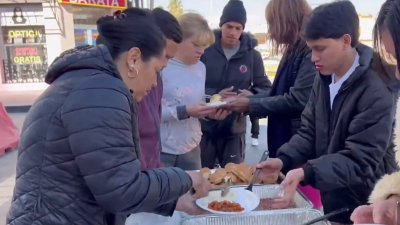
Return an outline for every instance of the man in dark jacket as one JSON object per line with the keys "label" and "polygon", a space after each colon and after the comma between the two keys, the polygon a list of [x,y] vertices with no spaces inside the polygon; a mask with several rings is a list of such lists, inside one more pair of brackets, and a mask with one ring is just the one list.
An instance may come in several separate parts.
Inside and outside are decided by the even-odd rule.
{"label": "man in dark jacket", "polygon": [[[313,12],[305,28],[305,36],[308,45],[312,51],[312,59],[319,73],[315,80],[312,92],[301,119],[301,126],[297,134],[286,144],[279,149],[277,157],[263,162],[259,166],[264,168],[261,175],[263,179],[282,170],[289,171],[283,183],[285,191],[284,197],[273,201],[273,207],[287,207],[292,198],[297,186],[300,182],[311,185],[320,190],[325,213],[342,208],[349,208],[350,212],[331,218],[334,223],[351,224],[350,215],[352,210],[362,204],[366,204],[370,193],[375,183],[382,175],[396,171],[396,166],[393,149],[390,148],[395,101],[395,95],[371,67],[373,56],[373,50],[358,43],[359,31],[359,21],[357,13],[351,2],[347,1],[340,1],[316,7]],[[304,168],[295,169],[304,164]]]}
{"label": "man in dark jacket", "polygon": [[[240,93],[241,90],[249,90],[261,92],[269,90],[271,83],[265,75],[263,62],[260,54],[254,49],[258,43],[251,35],[243,32],[246,21],[246,12],[242,2],[238,0],[230,0],[224,9],[220,21],[221,30],[215,32],[216,42],[206,50],[201,60],[206,66],[206,94],[211,95],[219,93],[224,98]],[[215,166],[216,160],[222,166],[229,162],[239,163],[243,161],[244,157],[246,122],[246,117],[238,113],[233,113],[224,120],[220,121],[202,121],[202,129],[203,135],[201,143],[201,151],[202,166],[212,168]]]}
{"label": "man in dark jacket", "polygon": [[[143,170],[157,168],[161,166],[160,158],[161,148],[160,130],[161,116],[161,102],[163,91],[163,85],[161,76],[158,76],[157,82],[157,86],[152,89],[147,96],[144,97],[142,101],[138,104],[139,130],[141,150],[141,157],[140,155],[141,166]],[[174,57],[178,48],[178,44],[182,41],[182,34],[179,23],[173,15],[166,11],[160,8],[155,8],[151,13],[167,40],[165,66],[169,59]]]}

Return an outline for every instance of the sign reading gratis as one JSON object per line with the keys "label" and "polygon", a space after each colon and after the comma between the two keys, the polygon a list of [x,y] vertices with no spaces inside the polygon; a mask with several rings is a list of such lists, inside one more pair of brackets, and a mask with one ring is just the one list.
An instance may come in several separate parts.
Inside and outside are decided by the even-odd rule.
{"label": "sign reading gratis", "polygon": [[40,45],[23,45],[19,46],[9,46],[10,50],[10,54],[12,62],[16,65],[33,64],[43,64],[43,60],[44,54],[43,47]]}

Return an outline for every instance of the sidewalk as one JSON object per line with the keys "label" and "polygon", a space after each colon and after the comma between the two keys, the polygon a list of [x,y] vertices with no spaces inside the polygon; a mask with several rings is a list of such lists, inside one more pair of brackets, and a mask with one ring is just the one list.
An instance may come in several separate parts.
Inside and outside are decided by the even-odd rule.
{"label": "sidewalk", "polygon": [[0,84],[0,100],[6,108],[8,112],[26,112],[40,94],[46,89],[48,85],[44,83],[28,83],[24,84]]}

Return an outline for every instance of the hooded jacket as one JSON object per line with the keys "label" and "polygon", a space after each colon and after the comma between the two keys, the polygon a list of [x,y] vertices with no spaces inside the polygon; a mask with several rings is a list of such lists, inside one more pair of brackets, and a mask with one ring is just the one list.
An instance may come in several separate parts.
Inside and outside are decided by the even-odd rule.
{"label": "hooded jacket", "polygon": [[50,85],[32,106],[26,117],[22,130],[18,156],[16,180],[12,202],[7,218],[7,225],[49,225],[60,224],[71,225],[123,225],[128,214],[138,212],[154,212],[170,216],[175,208],[176,200],[191,188],[191,178],[179,168],[168,168],[141,172],[138,158],[140,150],[137,122],[137,107],[130,92],[123,82],[106,47],[101,45],[96,47],[87,47],[70,50],[59,56],[50,67],[45,79]]}
{"label": "hooded jacket", "polygon": [[[243,33],[240,39],[240,47],[237,53],[227,60],[221,44],[221,31],[215,31],[215,38],[216,42],[206,50],[201,60],[206,66],[206,77],[205,90],[206,94],[211,95],[215,94],[226,88],[234,87],[234,91],[238,91],[241,89],[251,90],[258,93],[266,92],[270,91],[271,83],[265,73],[263,62],[260,53],[254,49],[257,45],[257,40],[251,35],[247,33]],[[225,137],[246,133],[246,121],[245,117],[238,113],[233,113],[224,120],[220,121],[202,121],[202,131],[204,134],[211,135],[215,137],[221,136]]]}
{"label": "hooded jacket", "polygon": [[394,116],[396,94],[392,92],[377,73],[371,67],[374,52],[368,47],[360,45],[355,48],[360,56],[359,65],[349,78],[344,82],[335,98],[331,110],[329,95],[329,85],[331,81],[331,76],[317,76],[308,102],[301,118],[301,126],[297,134],[287,143],[278,150],[278,156],[283,162],[285,171],[296,168],[304,164],[304,184],[309,184],[320,190],[324,211],[328,213],[347,206],[351,211],[333,218],[332,221],[346,224],[350,222],[350,215],[352,210],[358,206],[366,203],[376,181],[384,174],[394,172],[397,168],[391,143],[393,114]]}

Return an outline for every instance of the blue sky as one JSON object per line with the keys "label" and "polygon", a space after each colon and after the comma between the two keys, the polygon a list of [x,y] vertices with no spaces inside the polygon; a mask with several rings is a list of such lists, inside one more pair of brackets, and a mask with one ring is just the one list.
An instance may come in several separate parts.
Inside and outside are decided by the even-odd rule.
{"label": "blue sky", "polygon": [[[219,18],[222,12],[223,7],[229,0],[181,0],[183,4],[184,10],[186,12],[196,12],[201,14],[209,21],[210,25],[214,28],[218,26]],[[269,0],[242,0],[245,6],[247,11],[248,21],[246,25],[246,30],[249,30],[253,32],[262,32],[266,30],[266,23],[264,17],[264,13],[265,7]],[[350,0],[355,6],[359,14],[370,14],[376,16],[384,0]],[[309,4],[314,7],[324,3],[331,2],[330,0],[308,0]],[[162,6],[163,8],[167,8],[169,0],[154,0],[154,6]]]}

